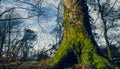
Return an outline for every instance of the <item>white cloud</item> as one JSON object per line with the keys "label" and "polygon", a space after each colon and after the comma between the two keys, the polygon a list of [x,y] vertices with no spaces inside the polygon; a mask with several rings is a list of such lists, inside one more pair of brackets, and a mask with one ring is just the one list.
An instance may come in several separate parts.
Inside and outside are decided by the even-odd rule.
{"label": "white cloud", "polygon": [[38,49],[43,49],[43,47],[48,48],[49,43],[50,44],[53,44],[53,42],[55,39],[52,35],[47,33],[48,34],[40,34],[38,35],[39,39],[39,41],[37,45],[35,47],[36,51]]}
{"label": "white cloud", "polygon": [[37,26],[34,26],[30,27],[33,31],[39,32],[39,27]]}
{"label": "white cloud", "polygon": [[57,6],[60,0],[45,0],[45,2],[46,2],[50,5],[52,5]]}

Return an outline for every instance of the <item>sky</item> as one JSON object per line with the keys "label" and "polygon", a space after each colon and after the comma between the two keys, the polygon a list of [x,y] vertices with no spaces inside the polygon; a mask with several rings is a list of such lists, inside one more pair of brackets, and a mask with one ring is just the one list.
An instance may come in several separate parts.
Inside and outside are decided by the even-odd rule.
{"label": "sky", "polygon": [[[47,15],[48,19],[46,19],[43,17],[42,16],[38,25],[38,22],[36,17],[35,17],[24,20],[24,27],[34,30],[37,34],[38,38],[36,39],[38,39],[38,43],[34,46],[36,50],[38,49],[42,49],[43,47],[53,43],[54,40],[55,42],[55,37],[53,36],[54,35],[49,33],[55,28],[57,24],[56,19],[57,10],[56,10],[55,6],[57,6],[59,2],[59,0],[45,0],[44,4],[43,2],[43,7],[48,9],[47,10],[47,11],[44,12],[48,15],[48,17]],[[7,9],[7,8],[16,7],[20,7],[29,8],[30,6],[26,4],[18,2],[15,2],[18,0],[1,0],[2,2],[1,1],[1,6],[0,6],[2,9],[0,11],[3,11]],[[17,13],[18,13],[23,17],[28,17],[28,11],[27,11],[24,9],[16,9]],[[23,1],[31,1],[29,0],[20,0]],[[30,0],[33,1],[35,0]]]}
{"label": "sky", "polygon": [[[50,44],[55,43],[55,36],[52,36],[54,35],[49,33],[57,26],[56,17],[57,16],[55,16],[57,12],[56,8],[57,4],[58,6],[59,0],[45,0],[44,4],[43,2],[43,6],[44,8],[42,9],[47,8],[46,14],[48,15],[48,19],[47,20],[42,17],[42,20],[41,18],[40,23],[38,24],[37,18],[35,17],[28,19],[27,18],[24,22],[25,25],[24,26],[33,30],[37,33],[38,38],[38,42],[35,47],[36,51],[37,49],[41,49],[45,46],[47,47],[45,48],[49,48],[47,46]],[[1,6],[0,6],[2,9],[0,11],[4,11],[6,7],[7,8],[14,7],[19,7],[17,6],[27,8],[31,7],[29,5],[18,2],[14,2],[17,0],[2,0]],[[98,33],[98,37],[99,35],[100,37],[101,38],[97,39],[96,40],[99,46],[104,47],[105,47],[105,41],[103,37],[103,25],[100,23],[102,23],[100,19],[98,19],[95,24],[97,26],[97,30],[96,28],[95,33]],[[108,31],[108,35],[112,37],[115,37],[115,35],[120,35],[120,27],[115,27],[117,28],[111,29]],[[16,9],[16,10],[21,16],[25,17],[29,16],[27,15],[28,13],[29,12],[23,9]],[[91,11],[93,12],[90,12],[90,16],[93,17],[94,21],[98,16],[97,17],[98,12],[95,11]],[[116,10],[120,5],[118,2],[115,6]],[[111,0],[111,6],[112,6],[115,0]],[[119,25],[120,25],[120,21],[119,21],[117,22],[115,23]],[[114,43],[116,43],[116,40],[119,40],[117,39],[115,39]],[[28,0],[20,0],[23,1],[30,1]],[[88,8],[92,10],[94,10],[90,8],[90,7]],[[105,0],[103,0],[104,3]],[[35,0],[31,0],[33,1]],[[38,25],[41,24],[40,25],[40,26]]]}

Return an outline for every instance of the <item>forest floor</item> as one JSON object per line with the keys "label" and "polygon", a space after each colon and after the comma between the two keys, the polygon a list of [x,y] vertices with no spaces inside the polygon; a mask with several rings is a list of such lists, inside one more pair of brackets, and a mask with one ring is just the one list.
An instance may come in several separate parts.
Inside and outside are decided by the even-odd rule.
{"label": "forest floor", "polygon": [[0,63],[0,69],[39,69],[39,66],[36,66],[40,63],[39,62],[27,61],[25,62],[16,62],[4,63]]}
{"label": "forest floor", "polygon": [[43,61],[38,62],[40,61],[31,61],[19,62],[21,61],[17,62],[13,62],[5,63],[0,63],[0,69],[52,69],[50,65],[50,64],[49,60],[46,64],[46,61],[43,60]]}
{"label": "forest floor", "polygon": [[[21,61],[16,62],[2,63],[1,61],[0,65],[0,69],[53,69],[51,65],[51,61],[49,60],[45,61],[47,60],[43,60],[41,61],[31,61],[19,62]],[[79,69],[80,65],[78,64],[76,65],[75,65],[75,69],[76,69],[76,67],[79,67],[77,69]],[[66,69],[74,69],[71,67],[66,67],[68,68],[63,68]],[[81,69],[81,68],[80,67],[80,69]]]}

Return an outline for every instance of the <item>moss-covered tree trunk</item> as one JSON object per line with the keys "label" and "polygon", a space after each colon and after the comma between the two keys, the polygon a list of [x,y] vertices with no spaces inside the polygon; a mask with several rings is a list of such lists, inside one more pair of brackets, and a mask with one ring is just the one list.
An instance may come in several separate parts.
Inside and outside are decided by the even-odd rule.
{"label": "moss-covered tree trunk", "polygon": [[113,67],[113,65],[100,55],[100,52],[98,52],[98,47],[95,47],[96,44],[93,38],[91,31],[90,22],[89,23],[88,9],[85,1],[87,0],[64,0],[64,6],[65,4],[64,9],[64,34],[62,42],[60,45],[60,46],[57,52],[53,58],[53,63],[56,68],[62,68],[72,66],[75,64],[79,64],[81,68],[85,67],[85,66],[89,68],[96,69],[94,68],[101,69],[108,69]]}

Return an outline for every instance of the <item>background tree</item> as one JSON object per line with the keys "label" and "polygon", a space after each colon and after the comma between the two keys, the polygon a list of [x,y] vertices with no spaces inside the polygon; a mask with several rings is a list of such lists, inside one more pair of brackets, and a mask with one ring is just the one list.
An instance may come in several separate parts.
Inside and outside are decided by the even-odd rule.
{"label": "background tree", "polygon": [[[22,16],[21,18],[20,15],[13,10],[9,10],[11,11],[5,13],[1,16],[0,25],[1,30],[0,31],[0,39],[1,39],[0,43],[1,45],[0,47],[1,61],[3,57],[4,58],[3,56],[5,56],[6,59],[7,57],[6,61],[12,60],[12,58],[16,58],[15,59],[21,54],[22,51],[23,57],[24,59],[22,60],[25,60],[29,57],[27,57],[29,54],[29,50],[31,47],[32,49],[35,43],[34,42],[37,38],[37,34],[33,31],[30,29],[25,29],[24,35],[22,35],[23,24],[23,20],[21,20]],[[21,55],[20,57],[22,57]]]}
{"label": "background tree", "polygon": [[[4,20],[0,20],[0,29],[1,27],[0,32],[0,38],[1,36],[0,40],[1,38],[1,43],[0,44],[1,44],[0,48],[0,52],[1,56],[0,57],[2,57],[2,53],[6,51],[6,55],[10,55],[8,53],[11,51],[12,47],[12,43],[10,43],[16,39],[11,39],[15,37],[16,36],[10,36],[12,35],[16,35],[16,32],[19,33],[18,29],[19,31],[19,27],[22,22],[21,20],[15,20],[11,18],[18,17],[20,16],[18,14],[14,12],[15,13],[11,13],[14,11],[10,12],[9,12],[5,14],[2,16],[1,15],[1,19],[6,19]],[[17,36],[19,36],[18,34]]]}
{"label": "background tree", "polygon": [[[104,46],[105,47],[107,48],[107,54],[104,55],[107,56],[108,59],[112,61],[113,59],[114,57],[115,59],[115,55],[112,54],[116,53],[112,51],[115,51],[111,48],[116,47],[118,47],[119,44],[115,42],[119,42],[118,38],[117,40],[119,32],[118,31],[116,35],[116,32],[115,34],[114,31],[118,30],[119,26],[120,27],[118,22],[120,18],[119,15],[120,15],[119,11],[119,7],[118,3],[119,4],[118,0],[113,0],[115,1],[109,0],[105,0],[104,2],[99,0],[95,1],[93,1],[89,2],[88,0],[90,11],[91,15],[93,12],[96,13],[97,13],[97,17],[96,20],[94,16],[93,18],[92,14],[91,16],[93,19],[92,21],[91,19],[91,24],[94,26],[93,31],[94,34],[95,32],[95,39],[99,38],[98,39],[98,41],[96,42],[100,42],[100,41],[100,39],[102,39],[105,41],[101,41],[101,42],[105,43]],[[99,27],[101,27],[101,28],[99,28],[99,31],[100,29],[104,31],[101,32],[101,33],[97,31],[98,29],[98,25],[99,23]],[[113,36],[113,32],[114,33],[114,34]],[[104,51],[103,53],[105,53]],[[98,44],[100,45],[99,43]]]}
{"label": "background tree", "polygon": [[[30,29],[25,29],[23,39],[22,37],[21,44],[23,46],[20,46],[22,50],[23,54],[22,60],[25,60],[23,61],[27,60],[29,53],[30,48],[33,48],[34,41],[36,40],[37,36],[35,32]],[[18,52],[20,49],[19,47],[19,49]]]}

